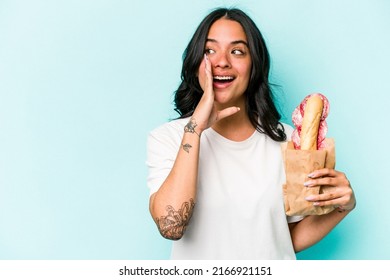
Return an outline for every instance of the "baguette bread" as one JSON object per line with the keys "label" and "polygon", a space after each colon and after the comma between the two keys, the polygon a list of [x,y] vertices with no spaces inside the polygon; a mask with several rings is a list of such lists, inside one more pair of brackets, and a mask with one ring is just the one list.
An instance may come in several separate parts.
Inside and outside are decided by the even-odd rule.
{"label": "baguette bread", "polygon": [[317,150],[317,142],[320,123],[323,111],[324,105],[322,98],[318,94],[314,94],[308,98],[305,108],[302,122],[302,126],[300,136],[300,146],[301,150]]}

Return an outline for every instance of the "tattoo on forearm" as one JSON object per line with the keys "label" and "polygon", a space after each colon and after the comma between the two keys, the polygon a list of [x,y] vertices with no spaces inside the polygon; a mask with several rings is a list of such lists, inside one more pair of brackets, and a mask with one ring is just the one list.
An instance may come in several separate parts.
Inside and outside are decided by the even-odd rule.
{"label": "tattoo on forearm", "polygon": [[195,119],[191,117],[189,121],[184,128],[185,133],[193,133],[197,134],[200,138],[200,136],[195,130],[195,129],[197,126],[197,124]]}
{"label": "tattoo on forearm", "polygon": [[193,198],[188,202],[184,202],[179,210],[177,211],[170,205],[167,206],[166,209],[168,213],[166,216],[161,216],[160,218],[156,218],[156,223],[159,230],[162,236],[169,239],[176,240],[180,239],[182,236],[191,218],[192,214],[195,204]]}
{"label": "tattoo on forearm", "polygon": [[187,144],[182,144],[182,146],[183,150],[187,152],[188,154],[191,147],[192,149],[192,146],[190,144],[186,143]]}

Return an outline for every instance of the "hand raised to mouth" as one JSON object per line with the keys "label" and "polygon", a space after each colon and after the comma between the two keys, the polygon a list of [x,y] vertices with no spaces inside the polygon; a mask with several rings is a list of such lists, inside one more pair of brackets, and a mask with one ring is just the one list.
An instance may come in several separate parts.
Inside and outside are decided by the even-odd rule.
{"label": "hand raised to mouth", "polygon": [[204,92],[201,99],[198,104],[191,118],[193,122],[195,122],[198,129],[197,133],[200,135],[202,131],[210,127],[215,123],[220,120],[236,113],[241,109],[234,106],[226,108],[220,111],[217,110],[214,104],[214,98],[215,96],[213,86],[213,82],[217,81],[220,82],[225,83],[233,81],[236,78],[233,76],[212,76],[211,64],[209,58],[205,53],[204,57],[205,67],[204,69],[206,76],[204,87]]}

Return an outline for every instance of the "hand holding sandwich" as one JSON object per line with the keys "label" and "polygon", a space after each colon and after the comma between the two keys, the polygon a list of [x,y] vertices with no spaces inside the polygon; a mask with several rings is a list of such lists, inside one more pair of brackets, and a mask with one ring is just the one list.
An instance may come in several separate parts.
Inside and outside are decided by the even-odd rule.
{"label": "hand holding sandwich", "polygon": [[[334,169],[335,161],[333,158],[330,164],[325,164],[325,168],[315,168],[304,175],[302,190],[299,194],[304,196],[304,200],[310,205],[306,206],[306,210],[305,218],[298,222],[289,224],[290,232],[295,251],[299,252],[315,244],[328,234],[356,205],[356,199],[350,183],[345,174]],[[314,94],[306,97],[293,113],[293,122],[296,128],[292,136],[293,147],[290,150],[291,154],[297,153],[310,154],[325,153],[329,155],[329,144],[335,144],[329,139],[325,138],[327,127],[325,120],[329,112],[329,103],[325,96],[318,94]],[[287,204],[289,211],[294,207],[294,200],[289,200]],[[304,202],[298,204],[304,205]]]}
{"label": "hand holding sandwich", "polygon": [[325,206],[332,205],[340,211],[350,211],[355,207],[356,203],[355,197],[349,181],[344,173],[337,171],[333,169],[323,168],[315,171],[308,175],[309,180],[305,182],[304,186],[308,188],[313,187],[326,185],[327,186],[332,186],[333,188],[330,192],[315,195],[311,195],[305,198],[308,201],[313,202],[313,206]]}
{"label": "hand holding sandwich", "polygon": [[[329,102],[325,96],[321,94],[311,94],[305,98],[301,104],[296,108],[293,114],[293,122],[296,128],[292,136],[295,149],[306,150],[320,150],[325,148],[326,144],[325,138],[327,131],[327,124],[325,120],[329,113]],[[340,211],[352,210],[356,203],[353,191],[349,181],[344,173],[337,171],[332,168],[324,168],[312,172],[308,175],[308,179],[303,185],[308,188],[314,187],[327,186],[327,192],[318,194],[312,194],[304,198],[308,201],[313,202],[313,206],[328,206],[332,205]]]}

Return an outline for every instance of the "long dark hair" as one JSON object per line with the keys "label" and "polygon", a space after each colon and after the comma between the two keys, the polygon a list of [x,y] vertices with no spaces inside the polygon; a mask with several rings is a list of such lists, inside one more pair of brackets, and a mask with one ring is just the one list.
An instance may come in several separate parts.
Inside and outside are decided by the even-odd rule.
{"label": "long dark hair", "polygon": [[181,74],[181,83],[175,93],[174,104],[175,102],[175,111],[179,113],[181,119],[192,115],[201,98],[203,91],[200,86],[198,78],[198,70],[203,58],[205,46],[209,30],[212,24],[219,19],[223,18],[235,21],[241,24],[247,36],[248,46],[252,61],[252,65],[251,74],[247,90],[245,91],[247,114],[252,124],[259,132],[264,133],[272,139],[276,141],[284,141],[286,137],[283,127],[280,122],[281,116],[274,103],[273,96],[268,79],[270,66],[270,60],[269,53],[262,35],[260,31],[250,17],[240,10],[236,9],[218,8],[205,17],[196,30],[183,55],[183,64]]}

